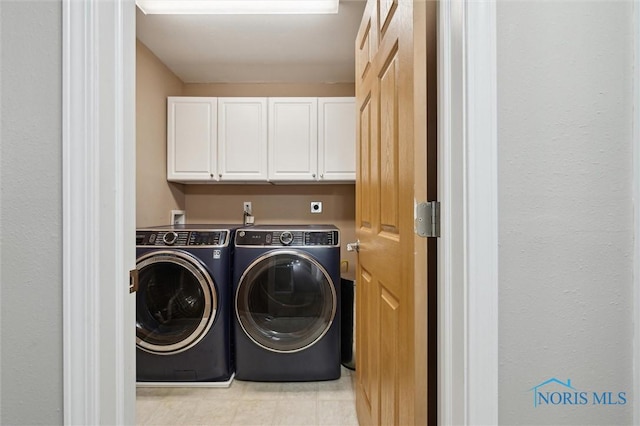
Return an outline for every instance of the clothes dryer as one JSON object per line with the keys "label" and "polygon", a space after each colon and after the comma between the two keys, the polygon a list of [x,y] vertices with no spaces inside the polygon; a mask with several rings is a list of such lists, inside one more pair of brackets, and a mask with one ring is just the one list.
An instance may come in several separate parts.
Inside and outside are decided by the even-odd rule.
{"label": "clothes dryer", "polygon": [[340,375],[340,240],[338,227],[330,225],[314,225],[310,226],[260,226],[238,229],[235,241],[233,322],[236,348],[235,357],[237,379],[253,381],[308,381],[338,379]]}
{"label": "clothes dryer", "polygon": [[137,382],[221,382],[230,380],[233,373],[233,363],[231,339],[230,304],[232,287],[231,274],[234,228],[228,225],[177,225],[136,230],[137,268],[139,272],[139,286],[136,296],[136,344]]}

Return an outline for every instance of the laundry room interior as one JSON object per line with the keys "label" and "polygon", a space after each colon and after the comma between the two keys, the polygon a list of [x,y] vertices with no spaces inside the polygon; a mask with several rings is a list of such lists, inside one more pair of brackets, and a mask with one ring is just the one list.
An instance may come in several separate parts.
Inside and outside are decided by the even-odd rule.
{"label": "laundry room interior", "polygon": [[[353,280],[356,253],[347,249],[347,244],[356,241],[355,224],[355,126],[356,116],[353,108],[353,128],[347,131],[352,140],[352,175],[334,180],[309,179],[280,181],[269,179],[222,181],[169,179],[168,142],[170,99],[218,98],[343,99],[353,102],[355,94],[354,44],[365,2],[341,2],[339,16],[310,21],[329,25],[338,19],[349,35],[336,46],[335,36],[330,42],[329,50],[351,52],[346,80],[337,76],[339,72],[327,71],[345,64],[300,64],[302,68],[281,72],[283,60],[297,60],[291,55],[273,59],[273,63],[254,63],[252,58],[236,57],[228,64],[199,64],[185,52],[175,52],[177,42],[167,48],[167,40],[158,37],[169,37],[192,20],[200,31],[204,24],[195,16],[146,15],[137,9],[136,72],[136,226],[138,230],[171,225],[174,220],[199,230],[247,225],[243,228],[272,225],[278,233],[284,227],[317,230],[316,226],[333,225],[340,232],[335,263],[339,269],[329,281],[338,281],[343,277]],[[220,383],[190,383],[157,376],[158,383],[137,381],[136,424],[297,424],[326,424],[357,425],[353,363],[349,367],[333,362],[339,370],[337,375],[295,376],[290,381],[279,373],[256,380],[220,379]],[[270,31],[266,20],[250,34],[241,35],[247,29],[240,26],[224,35],[225,39],[244,38],[250,44]],[[242,76],[243,63],[252,71],[244,82],[226,72],[219,80],[212,72],[196,73],[207,66],[234,69]],[[288,23],[295,15],[278,15],[273,25],[273,33],[300,30],[302,26]],[[176,61],[172,65],[188,78],[182,77],[160,58],[164,55]],[[251,223],[247,222],[244,205],[251,202]],[[324,334],[338,333],[335,325],[316,339],[326,341]],[[138,364],[150,359],[145,349],[138,349],[147,358],[138,357]],[[246,46],[234,56],[255,50],[255,46]],[[232,16],[233,23],[243,22],[243,16]],[[249,16],[246,25],[255,25],[255,16]],[[340,343],[331,346],[340,357]],[[167,24],[173,17],[178,22],[174,28]],[[297,33],[289,32],[286,38],[297,38]],[[260,67],[264,67],[263,77],[257,78]],[[299,358],[314,365],[313,358]],[[265,361],[263,368],[268,369],[271,361]],[[158,239],[166,238],[164,233],[158,233]],[[219,121],[221,106],[217,101]],[[141,288],[147,285],[141,277]],[[170,366],[177,371],[183,366]]]}
{"label": "laundry room interior", "polygon": [[[355,241],[355,181],[335,183],[241,183],[184,184],[167,181],[167,98],[172,96],[217,97],[354,97],[356,84],[352,83],[184,83],[145,45],[138,39],[136,45],[137,82],[136,87],[136,168],[137,172],[136,189],[136,227],[156,226],[169,223],[172,210],[184,211],[186,223],[224,223],[235,224],[243,222],[243,202],[251,201],[256,224],[308,223],[328,223],[340,227],[344,260],[354,265],[355,255],[346,251],[346,242]],[[323,211],[319,214],[311,213],[310,204],[313,200],[323,202]],[[351,47],[354,41],[344,40]]]}

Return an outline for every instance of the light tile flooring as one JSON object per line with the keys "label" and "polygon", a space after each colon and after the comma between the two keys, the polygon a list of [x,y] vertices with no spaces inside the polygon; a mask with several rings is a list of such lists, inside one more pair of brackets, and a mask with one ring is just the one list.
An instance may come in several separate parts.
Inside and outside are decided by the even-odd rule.
{"label": "light tile flooring", "polygon": [[357,426],[354,391],[354,372],[343,367],[341,379],[331,381],[287,383],[260,383],[235,380],[229,388],[152,388],[142,387],[137,389],[136,418],[138,425],[294,425],[302,426],[315,425]]}

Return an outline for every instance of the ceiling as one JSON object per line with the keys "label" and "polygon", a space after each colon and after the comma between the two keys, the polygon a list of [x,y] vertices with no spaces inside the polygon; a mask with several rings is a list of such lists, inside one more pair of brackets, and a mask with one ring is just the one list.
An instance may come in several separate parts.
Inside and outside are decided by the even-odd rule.
{"label": "ceiling", "polygon": [[354,82],[355,70],[355,39],[365,5],[365,0],[340,0],[339,14],[317,15],[144,15],[138,8],[136,18],[137,38],[144,44],[185,83],[335,83]]}

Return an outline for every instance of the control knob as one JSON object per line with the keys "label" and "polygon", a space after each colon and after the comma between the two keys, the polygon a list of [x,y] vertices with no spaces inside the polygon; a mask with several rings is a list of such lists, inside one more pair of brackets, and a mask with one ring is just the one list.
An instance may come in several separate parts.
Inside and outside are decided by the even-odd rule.
{"label": "control knob", "polygon": [[172,231],[171,232],[167,232],[163,237],[163,242],[167,245],[173,245],[176,241],[178,237],[178,235],[176,232]]}
{"label": "control knob", "polygon": [[284,245],[288,245],[291,244],[293,240],[293,236],[291,232],[289,231],[285,231],[281,233],[279,238],[281,243]]}

